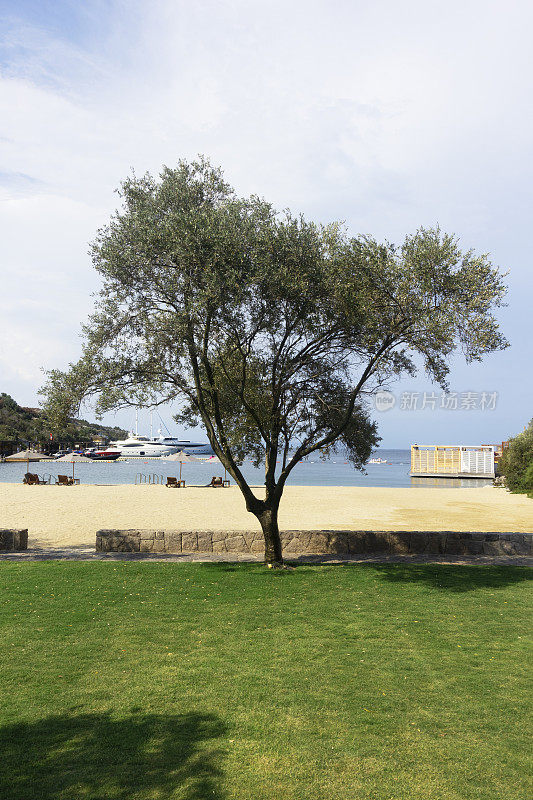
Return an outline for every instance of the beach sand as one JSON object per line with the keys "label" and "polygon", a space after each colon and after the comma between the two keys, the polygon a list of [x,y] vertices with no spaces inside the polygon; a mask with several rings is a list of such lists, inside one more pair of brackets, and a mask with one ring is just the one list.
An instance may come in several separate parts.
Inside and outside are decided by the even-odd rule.
{"label": "beach sand", "polygon": [[[195,530],[259,530],[256,518],[246,511],[243,497],[237,487],[218,489],[195,487],[174,490],[158,485],[118,485],[106,486],[84,485],[70,487],[25,485],[0,483],[0,528],[29,528],[29,547],[94,545],[96,530],[103,528],[137,528]],[[491,487],[467,489],[287,486],[280,507],[280,527],[284,529],[433,530],[466,531],[533,532],[533,501],[524,495],[513,495],[504,490]]]}

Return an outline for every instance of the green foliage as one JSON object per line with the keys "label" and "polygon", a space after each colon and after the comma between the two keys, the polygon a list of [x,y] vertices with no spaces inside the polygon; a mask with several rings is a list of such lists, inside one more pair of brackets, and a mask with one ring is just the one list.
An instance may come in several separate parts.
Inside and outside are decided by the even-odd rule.
{"label": "green foliage", "polygon": [[529,497],[533,499],[533,459],[529,466],[526,470],[524,478],[523,484],[527,493]]}
{"label": "green foliage", "polygon": [[498,464],[500,472],[505,476],[508,488],[513,492],[526,493],[533,497],[533,420],[531,420],[526,430],[510,440],[509,446],[504,452]]}
{"label": "green foliage", "polygon": [[[461,251],[455,238],[436,229],[420,229],[399,247],[367,237],[350,238],[340,224],[321,226],[287,212],[280,214],[259,197],[237,198],[218,170],[204,160],[163,169],[159,181],[149,175],[122,183],[123,207],[98,234],[91,254],[104,284],[93,315],[85,330],[84,356],[67,373],[52,371],[44,390],[50,414],[57,420],[76,409],[84,396],[97,395],[99,412],[123,406],[174,402],[178,407],[177,420],[187,425],[203,424],[213,447],[243,492],[249,510],[259,516],[266,509],[277,510],[287,476],[299,460],[314,451],[343,443],[354,466],[361,469],[379,439],[375,423],[369,417],[368,396],[405,373],[414,374],[421,360],[428,375],[444,386],[452,353],[459,348],[470,362],[507,346],[492,312],[502,303],[506,291],[501,274],[486,256]],[[238,467],[246,455],[265,462],[266,501],[255,498]]]}
{"label": "green foliage", "polygon": [[99,434],[108,439],[123,438],[127,433],[120,428],[104,426],[78,419],[64,419],[60,425],[55,424],[48,415],[43,413],[38,409],[24,408],[19,406],[14,399],[4,393],[0,393],[0,440],[7,441],[37,442],[43,444],[49,443],[51,433],[56,440],[66,443],[74,443],[78,441],[89,441]]}

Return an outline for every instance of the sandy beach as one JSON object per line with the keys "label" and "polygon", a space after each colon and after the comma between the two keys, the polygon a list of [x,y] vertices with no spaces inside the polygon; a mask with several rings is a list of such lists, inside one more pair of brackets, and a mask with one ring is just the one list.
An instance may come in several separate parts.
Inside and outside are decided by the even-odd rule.
{"label": "sandy beach", "polygon": [[[194,487],[172,490],[162,486],[115,485],[111,486],[80,485],[71,487],[0,484],[0,528],[29,528],[29,546],[94,545],[96,531],[101,528],[160,528],[184,530],[258,530],[257,520],[246,511],[243,498],[237,487],[218,489]],[[288,486],[285,491],[280,510],[280,527],[287,529],[445,530],[460,531],[533,532],[533,501],[522,495],[514,495],[497,488],[450,489],[436,488],[420,489],[396,488]]]}

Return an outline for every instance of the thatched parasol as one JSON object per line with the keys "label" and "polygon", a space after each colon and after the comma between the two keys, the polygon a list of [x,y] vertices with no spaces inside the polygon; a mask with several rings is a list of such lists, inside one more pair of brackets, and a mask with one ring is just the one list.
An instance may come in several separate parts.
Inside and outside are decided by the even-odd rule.
{"label": "thatched parasol", "polygon": [[93,460],[81,454],[73,453],[71,454],[67,454],[57,459],[56,458],[56,462],[61,462],[72,463],[72,478],[74,479],[74,468],[75,463],[93,463]]}
{"label": "thatched parasol", "polygon": [[49,459],[50,457],[42,453],[29,449],[25,449],[27,450],[20,451],[5,458],[6,461],[16,462],[31,461],[40,461],[45,459]]}
{"label": "thatched parasol", "polygon": [[181,482],[182,468],[182,464],[188,462],[197,462],[200,460],[193,456],[189,456],[189,455],[182,451],[177,452],[167,456],[162,456],[162,460],[175,462],[179,462],[180,466],[180,480]]}
{"label": "thatched parasol", "polygon": [[27,472],[29,472],[29,462],[37,462],[48,459],[50,457],[31,449],[26,449],[6,457],[5,461],[14,462],[26,462]]}
{"label": "thatched parasol", "polygon": [[[222,464],[222,463],[219,457],[215,455],[214,455],[207,459],[206,459],[204,463],[208,464],[213,463],[218,463]],[[227,470],[224,464],[224,480],[228,479],[227,478]]]}

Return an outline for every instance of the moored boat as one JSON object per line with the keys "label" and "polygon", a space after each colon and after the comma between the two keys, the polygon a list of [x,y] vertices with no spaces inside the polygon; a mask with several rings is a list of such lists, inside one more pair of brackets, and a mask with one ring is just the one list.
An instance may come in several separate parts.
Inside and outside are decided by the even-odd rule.
{"label": "moored boat", "polygon": [[121,455],[121,451],[115,448],[106,448],[108,449],[92,450],[88,450],[84,452],[84,455],[93,460],[98,460],[113,461],[118,459]]}
{"label": "moored boat", "polygon": [[156,458],[166,456],[181,451],[189,455],[193,454],[210,455],[214,452],[208,443],[194,442],[189,440],[183,440],[173,437],[161,437],[157,439],[132,433],[127,439],[110,442],[108,447],[119,452],[121,458]]}

